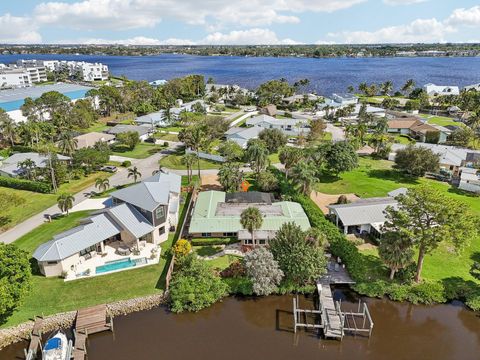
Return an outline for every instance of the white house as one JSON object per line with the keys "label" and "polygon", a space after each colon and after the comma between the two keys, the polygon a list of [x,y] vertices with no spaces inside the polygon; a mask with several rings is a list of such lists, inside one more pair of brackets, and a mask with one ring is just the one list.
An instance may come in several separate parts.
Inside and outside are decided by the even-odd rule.
{"label": "white house", "polygon": [[123,124],[119,124],[107,130],[107,133],[113,135],[117,136],[118,134],[130,132],[137,132],[141,141],[144,141],[149,138],[151,134],[153,131],[152,127],[151,127],[147,125],[133,125]]}
{"label": "white house", "polygon": [[460,91],[458,86],[451,86],[437,85],[431,83],[424,85],[424,89],[426,93],[430,96],[452,95],[459,95]]}
{"label": "white house", "polygon": [[308,119],[280,118],[279,119],[266,115],[262,114],[254,117],[249,118],[245,121],[247,126],[259,127],[263,129],[276,129],[280,130],[287,135],[291,135],[293,136],[298,135],[301,133],[306,133],[310,132],[310,128],[308,126]]}
{"label": "white house", "polygon": [[238,127],[232,127],[225,133],[226,139],[234,141],[238,144],[243,148],[246,148],[249,140],[258,138],[259,135],[264,129],[260,127],[250,127],[246,128]]}
{"label": "white house", "polygon": [[460,177],[459,188],[463,190],[480,194],[480,174],[479,170],[473,168],[463,167],[460,170]]}
{"label": "white house", "polygon": [[474,90],[476,91],[480,91],[480,83],[476,84],[470,85],[469,86],[465,86],[464,89],[466,91]]}
{"label": "white house", "polygon": [[[48,157],[34,152],[29,152],[27,153],[18,153],[14,154],[9,157],[2,160],[0,158],[0,176],[10,177],[15,178],[20,176],[24,174],[27,170],[18,165],[26,160],[33,160],[35,168],[45,168],[48,163]],[[56,158],[60,161],[69,161],[70,157],[65,156],[58,154]]]}
{"label": "white house", "polygon": [[41,245],[35,250],[33,257],[37,260],[41,273],[47,277],[62,276],[69,280],[108,273],[158,263],[159,259],[159,244],[167,240],[170,231],[174,231],[178,221],[181,185],[181,177],[175,174],[159,172],[155,175],[137,184],[112,193],[113,206],[100,211],[81,222],[79,226],[57,235],[50,241]]}
{"label": "white house", "polygon": [[182,112],[192,112],[194,111],[194,107],[196,104],[200,104],[207,111],[210,109],[204,100],[195,100],[187,103],[183,103],[180,99],[176,101],[178,105],[177,107],[170,108],[170,115],[173,119],[178,120]]}
{"label": "white house", "polygon": [[166,114],[164,110],[161,110],[156,112],[137,117],[135,120],[136,123],[140,125],[149,125],[153,127],[156,126],[166,126],[168,123],[168,118],[167,120]]}

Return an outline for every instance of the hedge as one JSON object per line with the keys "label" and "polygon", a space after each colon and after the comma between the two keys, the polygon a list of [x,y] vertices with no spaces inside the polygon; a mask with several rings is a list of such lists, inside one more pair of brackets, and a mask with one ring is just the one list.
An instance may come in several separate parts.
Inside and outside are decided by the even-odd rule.
{"label": "hedge", "polygon": [[328,220],[316,204],[309,198],[299,193],[291,184],[286,181],[284,174],[277,169],[270,170],[275,173],[279,181],[281,193],[290,199],[301,204],[310,222],[311,226],[320,229],[325,235],[328,241],[331,254],[341,258],[348,270],[351,277],[356,283],[352,288],[362,295],[381,298],[385,296],[394,301],[408,301],[415,304],[420,303],[424,304],[443,303],[449,300],[463,299],[468,307],[476,311],[480,311],[480,286],[472,281],[466,281],[460,278],[448,279],[441,281],[424,281],[420,283],[400,283],[396,281],[389,281],[387,277],[387,271],[385,267],[385,278],[375,278],[375,274],[370,273],[364,257],[353,243],[349,241],[345,237],[333,223]]}
{"label": "hedge", "polygon": [[34,192],[43,193],[51,193],[51,185],[43,182],[37,182],[28,180],[12,178],[8,177],[0,176],[0,186],[21,190],[25,190]]}
{"label": "hedge", "polygon": [[195,238],[191,240],[192,247],[193,246],[203,246],[222,245],[226,245],[230,244],[237,243],[240,241],[235,238]]}

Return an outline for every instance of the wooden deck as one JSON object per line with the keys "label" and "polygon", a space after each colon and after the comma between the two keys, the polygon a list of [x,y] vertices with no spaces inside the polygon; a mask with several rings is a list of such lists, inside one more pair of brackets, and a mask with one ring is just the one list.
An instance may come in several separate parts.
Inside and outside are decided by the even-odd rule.
{"label": "wooden deck", "polygon": [[339,309],[336,308],[334,299],[333,298],[329,282],[325,281],[321,281],[317,283],[317,290],[320,298],[320,302],[322,310],[322,324],[324,324],[324,336],[327,338],[342,339],[344,334],[342,325],[343,321]]}
{"label": "wooden deck", "polygon": [[113,331],[113,317],[108,315],[106,305],[99,305],[92,307],[78,310],[77,313],[74,329],[75,339],[75,344],[73,350],[72,356],[74,360],[85,360],[87,353],[87,340],[89,335],[105,331]]}
{"label": "wooden deck", "polygon": [[36,317],[32,331],[30,335],[30,340],[29,344],[28,349],[25,349],[25,356],[27,360],[33,359],[36,358],[37,352],[39,348],[41,352],[42,347],[41,342],[42,338],[42,334],[41,329],[43,325],[43,318],[39,317]]}

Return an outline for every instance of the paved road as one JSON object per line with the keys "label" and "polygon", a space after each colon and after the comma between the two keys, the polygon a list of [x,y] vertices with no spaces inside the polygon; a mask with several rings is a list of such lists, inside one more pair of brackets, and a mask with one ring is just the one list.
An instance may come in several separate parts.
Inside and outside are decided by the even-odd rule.
{"label": "paved road", "polygon": [[343,129],[335,126],[333,124],[329,123],[327,123],[326,132],[330,132],[332,135],[332,141],[336,142],[345,140],[345,134]]}

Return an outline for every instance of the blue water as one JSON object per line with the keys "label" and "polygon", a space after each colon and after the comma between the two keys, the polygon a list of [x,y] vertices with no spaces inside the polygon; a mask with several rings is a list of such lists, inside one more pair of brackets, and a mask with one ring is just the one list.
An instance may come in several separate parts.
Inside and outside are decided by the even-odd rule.
{"label": "blue water", "polygon": [[[17,100],[13,101],[0,103],[0,108],[4,109],[6,111],[11,111],[20,109],[20,107],[24,104],[24,100],[22,98],[21,100]],[[78,91],[67,92],[63,94],[66,95],[66,96],[73,100],[83,98],[88,90],[76,90]]]}
{"label": "blue water", "polygon": [[108,262],[101,266],[97,267],[96,268],[96,274],[99,274],[117,270],[133,267],[140,263],[141,264],[145,264],[147,259],[143,258],[133,260],[129,258],[125,259],[113,261]]}
{"label": "blue water", "polygon": [[334,92],[345,92],[349,85],[357,85],[361,82],[376,83],[392,80],[397,90],[408,79],[413,78],[419,87],[429,82],[441,84],[464,86],[480,82],[480,57],[442,58],[334,58],[330,59],[251,57],[211,57],[165,54],[166,55],[139,57],[64,55],[0,55],[0,63],[9,63],[21,58],[53,59],[98,62],[106,63],[113,75],[124,75],[131,79],[152,81],[159,79],[169,79],[190,74],[200,74],[206,77],[213,77],[217,83],[237,84],[252,89],[267,80],[285,78],[290,81],[308,78],[311,82],[309,89],[326,96]]}

